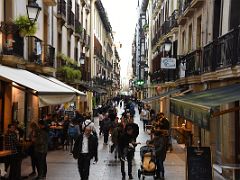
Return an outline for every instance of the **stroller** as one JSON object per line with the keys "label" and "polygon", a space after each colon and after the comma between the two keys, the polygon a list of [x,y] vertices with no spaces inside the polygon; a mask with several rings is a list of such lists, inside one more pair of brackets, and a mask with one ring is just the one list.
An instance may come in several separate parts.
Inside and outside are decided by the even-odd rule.
{"label": "stroller", "polygon": [[141,179],[141,175],[143,180],[145,179],[145,176],[153,176],[153,177],[155,180],[156,170],[155,157],[154,152],[154,148],[149,146],[142,146],[140,149],[141,163],[142,161],[141,168],[142,169],[138,169],[138,178]]}

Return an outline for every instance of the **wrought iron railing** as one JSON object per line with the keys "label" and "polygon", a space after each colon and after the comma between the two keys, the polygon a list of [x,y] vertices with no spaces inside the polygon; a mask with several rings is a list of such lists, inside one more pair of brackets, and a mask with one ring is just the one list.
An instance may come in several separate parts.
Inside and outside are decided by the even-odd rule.
{"label": "wrought iron railing", "polygon": [[186,67],[185,76],[188,77],[194,75],[200,75],[202,67],[201,69],[201,66],[202,62],[201,64],[202,51],[200,50],[196,50],[192,52],[183,57],[182,61],[185,63],[186,63]]}
{"label": "wrought iron railing", "polygon": [[203,73],[206,72],[211,72],[216,70],[217,69],[225,68],[231,66],[233,66],[240,63],[240,51],[239,53],[240,47],[240,29],[235,29],[224,35],[220,37],[204,47],[203,50]]}
{"label": "wrought iron railing", "polygon": [[62,16],[62,17],[66,18],[66,4],[65,0],[58,0],[57,9],[57,14]]}
{"label": "wrought iron railing", "polygon": [[68,26],[74,27],[74,14],[72,10],[68,10],[68,14],[67,23]]}
{"label": "wrought iron railing", "polygon": [[79,35],[79,36],[83,36],[82,35],[83,28],[82,25],[79,21],[80,20],[75,20],[75,33]]}
{"label": "wrought iron railing", "polygon": [[27,37],[28,47],[28,59],[26,59],[30,62],[31,62],[42,65],[42,55],[43,51],[42,46],[42,41],[38,38],[34,36],[29,36]]}
{"label": "wrought iron railing", "polygon": [[55,48],[53,46],[49,45],[43,45],[43,51],[44,49],[43,58],[43,65],[49,67],[54,67],[55,52]]}
{"label": "wrought iron railing", "polygon": [[180,0],[179,3],[179,15],[182,15],[184,12],[190,5],[192,1],[193,0]]}
{"label": "wrought iron railing", "polygon": [[218,38],[216,45],[216,58],[217,68],[227,67],[228,66],[235,65],[237,62],[237,51],[236,51],[238,44],[238,37],[239,29],[236,29]]}

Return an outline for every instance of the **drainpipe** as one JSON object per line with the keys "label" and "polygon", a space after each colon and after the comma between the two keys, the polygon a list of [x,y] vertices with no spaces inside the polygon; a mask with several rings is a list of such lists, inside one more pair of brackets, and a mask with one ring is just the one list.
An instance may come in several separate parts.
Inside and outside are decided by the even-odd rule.
{"label": "drainpipe", "polygon": [[94,60],[95,62],[94,55],[94,9],[96,0],[91,0],[90,3],[91,3],[90,6],[90,63],[91,79],[92,79],[94,75],[94,62],[95,64]]}

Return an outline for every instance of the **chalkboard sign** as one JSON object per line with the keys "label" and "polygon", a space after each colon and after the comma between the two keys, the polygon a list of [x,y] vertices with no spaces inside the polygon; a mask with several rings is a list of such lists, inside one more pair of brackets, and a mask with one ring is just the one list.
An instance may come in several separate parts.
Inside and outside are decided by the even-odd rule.
{"label": "chalkboard sign", "polygon": [[75,112],[73,111],[69,111],[65,110],[65,115],[69,115],[68,116],[70,120],[74,119],[75,115]]}
{"label": "chalkboard sign", "polygon": [[212,180],[212,169],[211,152],[210,147],[187,147],[187,157],[186,170],[187,176],[186,174],[187,180]]}

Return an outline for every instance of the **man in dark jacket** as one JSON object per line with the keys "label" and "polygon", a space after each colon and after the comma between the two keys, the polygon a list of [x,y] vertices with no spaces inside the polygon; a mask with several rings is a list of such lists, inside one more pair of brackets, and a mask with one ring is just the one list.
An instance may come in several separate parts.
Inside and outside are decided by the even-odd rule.
{"label": "man in dark jacket", "polygon": [[119,141],[119,149],[121,157],[120,159],[121,161],[121,166],[122,180],[125,180],[126,176],[125,169],[125,158],[127,158],[128,166],[128,173],[129,179],[133,179],[132,172],[132,162],[134,155],[134,150],[136,145],[135,138],[133,134],[133,130],[132,126],[128,126],[123,134],[120,136]]}
{"label": "man in dark jacket", "polygon": [[98,150],[97,152],[98,146],[98,142],[97,137],[92,134],[93,124],[93,123],[82,124],[83,132],[83,133],[79,135],[80,136],[76,139],[73,150],[73,157],[76,159],[78,159],[78,168],[81,179],[82,180],[88,180],[89,177],[90,161],[94,156],[95,158],[96,163],[98,160]]}

